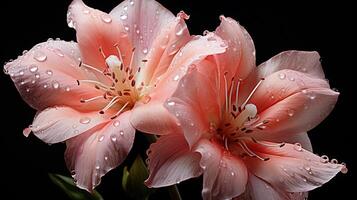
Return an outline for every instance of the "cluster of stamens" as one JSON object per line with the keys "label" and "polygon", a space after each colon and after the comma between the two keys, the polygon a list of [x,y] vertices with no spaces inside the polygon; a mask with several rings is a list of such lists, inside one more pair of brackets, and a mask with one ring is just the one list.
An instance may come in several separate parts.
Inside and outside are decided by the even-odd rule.
{"label": "cluster of stamens", "polygon": [[[114,55],[106,56],[104,52],[100,46],[99,50],[105,61],[106,68],[103,72],[97,68],[82,62],[79,63],[79,67],[83,68],[96,74],[99,75],[102,81],[85,79],[81,80],[77,80],[77,85],[85,84],[89,84],[93,85],[96,89],[101,91],[104,94],[93,97],[86,99],[80,99],[80,103],[86,103],[94,101],[106,99],[108,103],[98,113],[103,114],[110,109],[115,109],[118,111],[110,118],[113,119],[120,115],[119,114],[128,109],[132,108],[137,100],[141,98],[140,93],[143,89],[145,85],[142,81],[139,86],[136,82],[136,78],[140,72],[141,68],[139,67],[133,72],[133,60],[135,51],[135,47],[132,51],[130,62],[127,66],[124,66],[123,57],[120,50],[117,44],[113,46],[117,49],[118,56]],[[142,62],[147,62],[147,60],[142,60]]]}
{"label": "cluster of stamens", "polygon": [[255,157],[261,160],[266,161],[270,158],[264,158],[260,156],[248,147],[247,142],[251,142],[268,147],[282,147],[286,144],[284,143],[273,144],[260,141],[256,139],[249,134],[256,130],[263,130],[269,122],[268,120],[264,120],[260,122],[256,123],[258,119],[256,105],[248,103],[251,98],[262,82],[263,82],[264,78],[260,79],[259,81],[252,90],[246,99],[239,105],[238,98],[239,100],[239,88],[242,81],[240,78],[236,83],[234,76],[229,83],[227,80],[227,73],[224,74],[225,108],[223,114],[223,119],[221,124],[216,130],[227,151],[229,151],[230,144],[239,145],[243,151],[243,156]]}

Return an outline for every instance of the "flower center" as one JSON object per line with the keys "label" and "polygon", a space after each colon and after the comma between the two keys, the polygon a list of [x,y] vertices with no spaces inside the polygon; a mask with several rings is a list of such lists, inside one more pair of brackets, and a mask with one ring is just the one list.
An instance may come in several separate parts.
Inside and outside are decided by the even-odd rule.
{"label": "flower center", "polygon": [[239,89],[241,81],[242,80],[238,80],[236,84],[233,77],[229,83],[226,77],[227,73],[224,74],[225,98],[225,108],[223,113],[222,120],[220,124],[216,130],[217,134],[217,138],[222,142],[227,150],[229,150],[229,146],[232,145],[240,147],[241,152],[245,155],[258,158],[265,161],[270,159],[268,158],[264,158],[260,156],[250,149],[246,143],[253,141],[253,142],[264,146],[275,147],[280,147],[284,146],[284,143],[274,144],[270,144],[256,140],[254,137],[250,136],[250,134],[257,129],[262,130],[269,121],[264,119],[262,122],[256,123],[258,119],[257,111],[257,107],[253,104],[248,103],[251,98],[264,79],[265,78],[260,79],[259,81],[241,105],[238,104],[239,93]]}
{"label": "flower center", "polygon": [[[124,66],[122,55],[118,46],[119,45],[115,45],[118,55],[112,55],[106,56],[101,47],[99,50],[105,60],[107,68],[103,71],[82,62],[78,65],[99,75],[98,80],[77,80],[78,85],[83,84],[90,84],[94,85],[94,87],[102,92],[102,94],[88,99],[80,99],[81,103],[85,103],[89,102],[103,99],[107,100],[107,104],[98,112],[102,115],[110,109],[116,110],[116,113],[110,118],[114,119],[121,113],[132,108],[136,101],[140,100],[146,93],[142,90],[146,88],[144,82],[141,82],[139,86],[136,82],[136,78],[140,72],[141,68],[140,67],[134,72],[132,67],[135,50],[135,48],[133,49],[129,65],[128,66]],[[144,59],[143,62],[147,62]]]}

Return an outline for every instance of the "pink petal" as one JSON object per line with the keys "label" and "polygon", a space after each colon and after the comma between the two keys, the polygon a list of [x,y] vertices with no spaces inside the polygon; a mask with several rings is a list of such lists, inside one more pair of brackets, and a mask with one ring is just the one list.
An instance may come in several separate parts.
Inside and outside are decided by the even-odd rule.
{"label": "pink petal", "polygon": [[5,69],[10,75],[22,97],[29,105],[38,110],[57,105],[61,105],[73,107],[79,110],[93,110],[105,103],[104,99],[95,102],[95,104],[91,103],[84,104],[79,102],[81,98],[89,98],[99,95],[98,91],[92,86],[86,85],[82,85],[78,86],[77,81],[79,79],[87,79],[94,76],[90,73],[86,72],[82,68],[78,67],[79,61],[79,51],[76,43],[60,41],[48,41],[37,45],[14,61],[6,64]]}
{"label": "pink petal", "polygon": [[[284,142],[293,144],[297,143],[301,144],[302,147],[307,150],[311,152],[313,152],[313,150],[312,145],[307,133],[305,132],[301,132],[303,133],[291,134],[293,135],[288,134],[282,135],[282,137],[278,138],[274,138],[273,142]],[[286,136],[288,135],[288,137]]]}
{"label": "pink petal", "polygon": [[309,191],[318,187],[332,179],[344,166],[340,164],[326,163],[318,156],[304,149],[297,145],[287,144],[281,148],[277,147],[267,147],[253,143],[249,144],[249,148],[263,157],[270,158],[268,161],[262,161],[256,158],[246,158],[244,161],[250,172],[264,180],[276,188],[279,188],[288,192],[302,192]]}
{"label": "pink petal", "polygon": [[48,108],[40,112],[35,118],[31,127],[32,132],[40,139],[45,142],[50,144],[55,143],[62,142],[68,139],[76,136],[91,129],[92,128],[100,124],[107,123],[110,116],[104,116],[96,112],[92,112],[84,113],[80,112],[68,107],[56,107],[52,108]]}
{"label": "pink petal", "polygon": [[244,192],[248,177],[247,170],[244,164],[241,160],[236,158],[227,152],[215,143],[204,139],[198,144],[196,151],[200,153],[202,157],[200,164],[204,170],[203,181],[203,188],[202,193],[203,199],[229,199],[238,196]]}
{"label": "pink petal", "polygon": [[[276,138],[288,138],[294,134],[310,130],[316,126],[330,114],[337,100],[339,93],[336,92],[329,89],[306,89],[305,92],[298,92],[275,104],[259,114],[260,118],[256,124],[264,120],[269,120],[269,122],[264,130],[258,130],[251,134],[252,136],[257,138],[269,140]],[[312,95],[314,98],[310,99]]]}
{"label": "pink petal", "polygon": [[159,138],[157,142],[151,145],[149,150],[148,156],[150,176],[145,182],[148,187],[162,187],[172,185],[191,178],[196,177],[202,174],[202,171],[199,164],[200,160],[200,156],[198,153],[190,151],[189,147],[184,138],[181,134],[176,134],[172,134],[166,135]]}
{"label": "pink petal", "polygon": [[255,49],[253,41],[251,37],[247,31],[238,22],[231,18],[227,18],[223,16],[220,16],[221,22],[220,26],[216,29],[215,33],[228,42],[228,46],[227,51],[223,54],[216,56],[218,60],[218,65],[222,72],[228,72],[228,80],[229,80],[233,77],[229,77],[229,75],[238,76],[235,78],[245,79],[252,70],[256,67],[255,60]]}
{"label": "pink petal", "polygon": [[[132,43],[136,49],[133,66],[145,66],[141,68],[141,72],[137,78],[138,83],[144,82],[145,84],[149,84],[151,80],[154,81],[167,70],[175,54],[190,38],[188,30],[186,25],[183,19],[189,19],[187,15],[181,12],[176,17],[168,10],[159,3],[153,0],[125,0],[110,12],[110,14],[113,18],[120,20],[126,28]],[[145,59],[148,60],[146,64],[141,61]]]}
{"label": "pink petal", "polygon": [[175,116],[179,121],[186,139],[191,148],[203,135],[202,134],[210,132],[210,128],[216,128],[214,127],[210,127],[210,124],[218,124],[220,120],[221,111],[217,94],[217,89],[216,84],[211,82],[210,73],[203,73],[197,70],[204,68],[204,72],[209,72],[208,68],[212,68],[212,73],[215,68],[214,66],[206,65],[199,65],[197,69],[194,69],[181,79],[180,84],[173,95],[166,101],[165,106],[171,114]]}
{"label": "pink petal", "polygon": [[76,29],[77,39],[81,53],[83,62],[101,70],[106,69],[105,60],[99,49],[101,48],[106,56],[113,55],[119,56],[115,45],[119,47],[124,60],[124,65],[128,67],[130,60],[133,47],[123,24],[120,20],[113,18],[108,14],[98,10],[90,8],[83,3],[82,0],[73,0],[72,4],[69,7],[67,15],[67,21],[69,26]]}
{"label": "pink petal", "polygon": [[[181,78],[186,74],[190,67],[195,68],[194,66],[202,61],[208,56],[224,52],[225,48],[223,41],[219,38],[211,35],[206,36],[198,36],[182,48],[181,53],[177,54],[164,77],[157,83],[157,87],[154,88],[146,99],[143,99],[143,104],[137,104],[133,111],[131,122],[135,128],[143,132],[158,134],[163,134],[170,130],[164,127],[175,127],[176,124],[175,120],[168,120],[167,113],[159,106],[163,106],[163,102],[173,94],[177,87]],[[155,119],[141,113],[148,113],[150,110],[155,113]],[[156,128],[150,125],[154,120]],[[164,120],[158,120],[160,119],[166,119]]]}
{"label": "pink petal", "polygon": [[316,78],[324,79],[325,77],[322,68],[318,52],[312,51],[313,52],[303,51],[296,51],[292,50],[283,52],[282,52],[263,63],[259,65],[258,69],[258,73],[259,77],[266,77],[271,74],[278,71],[285,69],[289,69],[305,73],[312,76]]}
{"label": "pink petal", "polygon": [[135,130],[129,123],[130,112],[125,112],[114,120],[106,124],[99,125],[86,132],[66,141],[67,147],[65,154],[65,158],[68,169],[71,171],[73,177],[76,181],[77,186],[88,191],[92,191],[96,186],[100,184],[101,179],[107,172],[116,167],[125,159],[131,148],[134,140]]}
{"label": "pink petal", "polygon": [[305,132],[311,129],[321,122],[331,111],[337,100],[338,94],[330,89],[328,84],[325,80],[316,78],[313,77],[300,72],[289,70],[281,70],[266,77],[253,95],[249,102],[255,104],[258,109],[259,120],[255,123],[259,123],[264,120],[268,120],[269,122],[264,130],[257,130],[254,134],[269,132],[269,134],[260,134],[266,139],[271,139],[275,137],[279,137],[279,134],[292,134],[301,132]]}
{"label": "pink petal", "polygon": [[294,193],[284,191],[279,188],[275,188],[268,183],[261,179],[251,174],[249,174],[249,178],[247,186],[245,193],[236,198],[233,199],[238,200],[289,200],[287,199],[296,200],[306,200],[308,195],[307,192],[303,193],[302,192]]}

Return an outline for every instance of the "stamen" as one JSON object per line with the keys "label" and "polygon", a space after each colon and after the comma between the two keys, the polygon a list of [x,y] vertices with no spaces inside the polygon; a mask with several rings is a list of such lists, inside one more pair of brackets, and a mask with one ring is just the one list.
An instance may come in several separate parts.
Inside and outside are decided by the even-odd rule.
{"label": "stamen", "polygon": [[229,105],[229,109],[230,108],[229,112],[233,111],[232,110],[232,106],[230,105],[232,105],[232,101],[233,89],[235,81],[234,80],[234,76],[231,81],[231,85],[229,95],[229,100],[228,98],[229,102],[228,101]]}
{"label": "stamen", "polygon": [[270,144],[263,142],[257,140],[252,137],[251,136],[251,140],[255,143],[259,144],[263,146],[270,147],[280,147],[280,148],[286,145],[285,144],[284,142],[275,144]]}
{"label": "stamen", "polygon": [[131,55],[129,67],[126,69],[129,69],[130,68],[131,70],[134,58],[135,47],[134,49],[133,47],[132,51],[132,55]]}
{"label": "stamen", "polygon": [[82,83],[87,83],[94,84],[96,86],[101,87],[108,90],[112,88],[112,87],[109,86],[98,81],[92,80],[77,80],[77,84],[80,85]]}
{"label": "stamen", "polygon": [[241,79],[239,79],[237,83],[236,90],[235,105],[237,108],[238,106],[238,99],[239,95],[238,97],[240,85]]}
{"label": "stamen", "polygon": [[242,127],[242,126],[247,120],[247,119],[255,117],[257,113],[257,109],[255,105],[253,104],[248,104],[244,107],[246,108],[234,119],[236,123],[234,124],[238,127]]}
{"label": "stamen", "polygon": [[257,128],[261,126],[261,125],[265,125],[265,124],[269,123],[269,120],[264,120],[260,122],[253,127],[256,128]]}
{"label": "stamen", "polygon": [[126,107],[129,103],[130,102],[126,102],[122,107],[115,115],[110,118],[113,119],[114,119],[119,116],[119,115]]}
{"label": "stamen", "polygon": [[257,89],[264,79],[265,78],[262,78],[253,89],[247,98],[244,102],[240,107],[242,109],[243,109],[250,99]]}
{"label": "stamen", "polygon": [[79,67],[84,67],[88,69],[92,70],[101,74],[105,73],[104,72],[94,67],[84,63],[81,61],[80,60]]}
{"label": "stamen", "polygon": [[252,156],[257,158],[263,161],[267,161],[271,158],[266,157],[268,158],[264,158],[258,155],[251,150],[249,148],[244,141],[239,141],[239,144],[244,147],[243,150],[244,150],[249,154],[247,155],[252,155]]}
{"label": "stamen", "polygon": [[81,104],[82,103],[85,103],[97,100],[105,97],[102,96],[104,95],[100,95],[100,96],[93,97],[88,99],[80,99]]}
{"label": "stamen", "polygon": [[121,100],[119,98],[118,96],[115,96],[99,113],[102,114],[104,114],[104,112],[114,105],[116,103]]}
{"label": "stamen", "polygon": [[99,52],[100,52],[104,59],[106,59],[106,55],[105,55],[103,50],[101,46],[99,48]]}
{"label": "stamen", "polygon": [[228,137],[225,137],[224,135],[224,142],[226,150],[229,151],[228,142]]}
{"label": "stamen", "polygon": [[229,106],[228,101],[229,103],[228,96],[228,85],[226,76],[227,72],[225,72],[224,75],[225,90],[225,101],[226,107],[225,105],[226,111],[227,112],[229,112]]}
{"label": "stamen", "polygon": [[120,59],[123,64],[123,58],[118,44],[116,44],[118,43],[114,44],[114,46],[116,49],[118,53]]}

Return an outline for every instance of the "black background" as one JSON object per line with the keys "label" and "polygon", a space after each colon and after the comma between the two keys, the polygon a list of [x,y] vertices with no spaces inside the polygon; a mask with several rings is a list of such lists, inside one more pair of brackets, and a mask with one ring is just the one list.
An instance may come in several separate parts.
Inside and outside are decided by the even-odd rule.
{"label": "black background", "polygon": [[[279,52],[290,49],[305,50],[315,50],[320,52],[326,77],[330,80],[331,87],[337,88],[341,93],[339,100],[334,110],[329,117],[310,133],[315,152],[321,155],[325,154],[347,163],[349,170],[348,174],[340,174],[328,183],[310,193],[310,199],[354,199],[353,183],[355,164],[356,141],[354,136],[357,127],[356,119],[353,115],[356,111],[355,106],[356,98],[353,94],[356,90],[355,59],[356,33],[353,29],[356,24],[354,20],[356,11],[352,10],[353,6],[341,1],[332,1],[314,5],[310,2],[298,1],[281,3],[273,2],[264,5],[257,1],[246,2],[222,0],[213,2],[192,0],[176,0],[166,1],[160,0],[162,4],[174,13],[184,10],[192,16],[187,23],[192,34],[201,34],[205,29],[214,30],[219,23],[218,16],[223,14],[234,18],[246,27],[255,42],[257,53],[257,64],[261,63]],[[1,116],[0,131],[0,199],[66,199],[66,195],[50,182],[47,175],[48,172],[58,173],[68,175],[63,158],[64,144],[48,146],[32,136],[25,138],[22,134],[22,129],[31,123],[35,112],[22,101],[13,84],[8,76],[1,74],[0,93],[1,106],[0,111]],[[33,0],[28,1],[8,0],[2,0],[0,4],[1,24],[0,62],[2,63],[21,54],[24,49],[29,49],[36,44],[44,41],[48,38],[60,38],[66,40],[75,40],[75,31],[67,27],[66,20],[66,13],[70,0],[43,1]],[[106,199],[124,199],[120,189],[121,167],[107,174],[98,189]],[[200,199],[200,179],[184,182],[179,185],[183,199]],[[86,0],[88,5],[108,12],[119,3],[119,0]],[[165,192],[158,192],[153,198],[169,198]]]}

